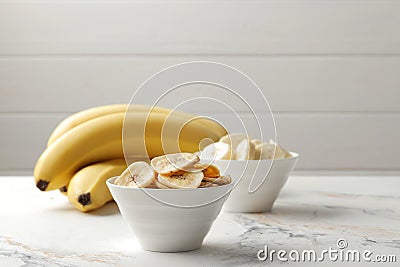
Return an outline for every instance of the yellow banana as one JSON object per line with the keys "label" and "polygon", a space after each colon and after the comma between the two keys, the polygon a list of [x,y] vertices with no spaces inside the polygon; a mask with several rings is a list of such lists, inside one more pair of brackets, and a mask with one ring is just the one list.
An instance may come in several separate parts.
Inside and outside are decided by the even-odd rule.
{"label": "yellow banana", "polygon": [[115,159],[90,165],[78,171],[72,178],[68,187],[68,199],[78,210],[85,212],[99,208],[103,206],[108,202],[113,200],[113,199],[106,184],[106,180],[111,177],[120,175],[127,167],[124,159]]}
{"label": "yellow banana", "polygon": [[[73,128],[61,136],[42,153],[35,167],[34,174],[37,187],[43,191],[58,189],[68,184],[73,174],[83,167],[93,163],[118,158],[134,158],[147,156],[151,158],[169,153],[198,151],[200,141],[208,137],[215,141],[227,133],[204,125],[195,120],[186,124],[187,119],[174,113],[170,114],[138,112],[129,112],[127,120],[124,124],[125,112],[121,112],[98,117],[85,122]],[[124,152],[122,145],[122,137],[124,140]],[[124,127],[124,136],[122,136],[123,125]]]}
{"label": "yellow banana", "polygon": [[[49,146],[57,140],[61,136],[72,129],[81,124],[90,120],[98,117],[115,113],[124,112],[146,112],[168,114],[172,112],[172,110],[166,108],[158,107],[154,107],[143,105],[136,105],[118,104],[113,105],[109,105],[96,107],[85,110],[74,114],[65,119],[58,125],[49,138],[47,146]],[[212,128],[216,131],[220,132],[221,135],[226,132],[224,128],[218,123],[208,119],[204,118],[199,118],[194,121],[203,124]],[[181,116],[189,120],[197,116],[192,114],[174,110],[173,114]]]}
{"label": "yellow banana", "polygon": [[37,162],[34,171],[34,175],[37,187],[41,190],[52,190],[60,188],[67,185],[74,173],[83,167],[92,163],[117,158],[123,158],[121,132],[122,124],[122,120],[114,120],[119,114],[114,114],[92,120],[77,127],[64,135],[42,153]]}
{"label": "yellow banana", "polygon": [[78,112],[68,117],[61,122],[55,129],[49,138],[47,146],[49,146],[57,140],[61,136],[70,130],[83,123],[90,120],[101,116],[125,111],[128,105],[120,104],[116,105],[112,105],[102,106],[92,108]]}

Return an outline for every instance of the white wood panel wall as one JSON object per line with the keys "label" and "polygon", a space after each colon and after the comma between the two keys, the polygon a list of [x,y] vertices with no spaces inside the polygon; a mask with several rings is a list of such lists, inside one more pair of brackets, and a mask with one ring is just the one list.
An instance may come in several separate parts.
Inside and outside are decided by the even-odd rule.
{"label": "white wood panel wall", "polygon": [[[297,169],[307,171],[400,172],[400,104],[400,1],[322,1],[238,1],[0,1],[0,174],[13,173],[30,173],[51,131],[59,121],[71,113],[93,106],[114,103],[128,102],[135,89],[149,76],[170,65],[191,60],[212,60],[232,65],[252,77],[268,98],[275,114],[279,143],[302,154]],[[200,113],[205,112],[202,106],[194,105],[190,111]],[[206,113],[220,113],[216,107]],[[231,118],[229,114],[223,114],[228,122]]]}

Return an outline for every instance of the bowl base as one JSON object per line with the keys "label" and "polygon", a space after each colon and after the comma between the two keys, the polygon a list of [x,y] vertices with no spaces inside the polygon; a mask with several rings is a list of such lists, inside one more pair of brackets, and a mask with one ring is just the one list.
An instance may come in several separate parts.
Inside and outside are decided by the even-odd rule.
{"label": "bowl base", "polygon": [[198,244],[192,246],[183,248],[184,247],[174,247],[176,248],[166,247],[148,246],[139,245],[142,250],[153,252],[166,253],[172,253],[187,252],[197,250],[201,248],[202,242],[199,246]]}
{"label": "bowl base", "polygon": [[142,250],[151,252],[162,253],[175,253],[188,252],[200,249],[201,247],[200,245],[200,247],[188,249],[180,250],[176,250],[172,251],[168,250],[162,250],[152,249],[148,249],[141,247]]}

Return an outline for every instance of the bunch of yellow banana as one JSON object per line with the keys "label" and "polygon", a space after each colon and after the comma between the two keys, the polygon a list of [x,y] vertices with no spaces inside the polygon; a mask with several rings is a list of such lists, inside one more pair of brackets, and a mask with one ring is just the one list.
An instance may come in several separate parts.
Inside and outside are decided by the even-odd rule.
{"label": "bunch of yellow banana", "polygon": [[[65,193],[76,208],[82,211],[87,211],[100,207],[112,199],[105,182],[107,178],[120,175],[127,167],[124,157],[131,161],[136,158],[154,157],[170,153],[187,152],[194,152],[199,150],[199,145],[201,141],[208,138],[216,141],[228,133],[221,125],[211,119],[203,118],[194,119],[195,115],[162,108],[137,105],[108,105],[94,108],[79,112],[67,118],[58,125],[48,140],[48,146],[38,159],[34,171],[34,175],[36,186],[43,191],[59,189]],[[124,116],[128,116],[126,121]]]}

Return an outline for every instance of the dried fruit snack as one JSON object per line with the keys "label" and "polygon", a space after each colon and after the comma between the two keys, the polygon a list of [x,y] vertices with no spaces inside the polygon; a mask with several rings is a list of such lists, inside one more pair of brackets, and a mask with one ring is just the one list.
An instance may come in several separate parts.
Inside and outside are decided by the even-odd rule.
{"label": "dried fruit snack", "polygon": [[141,188],[177,189],[199,188],[210,187],[214,187],[228,184],[232,182],[230,176],[220,176],[220,170],[215,165],[198,162],[201,160],[194,154],[186,153],[176,153],[153,158],[150,166],[147,162],[140,161],[132,163],[123,173],[120,177],[115,180],[115,184],[123,186]]}
{"label": "dried fruit snack", "polygon": [[223,136],[218,142],[210,144],[198,153],[201,159],[214,160],[265,160],[289,158],[293,156],[290,153],[272,140],[265,143],[258,139],[253,139],[242,133],[234,133]]}

